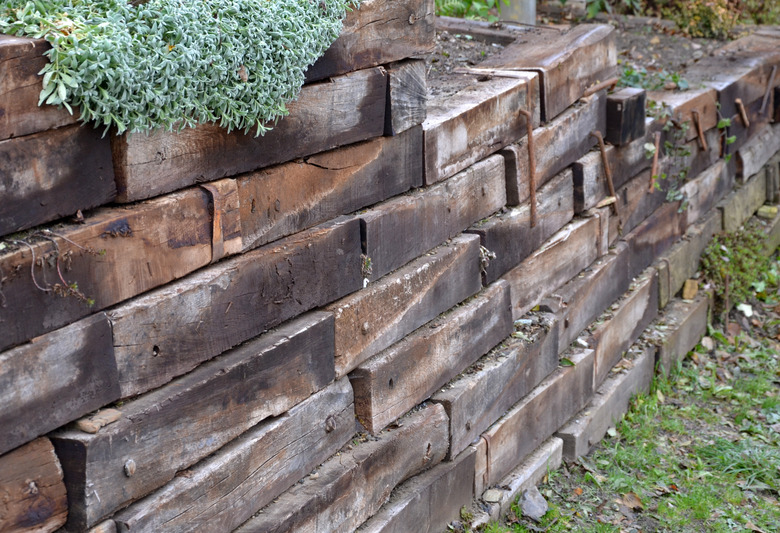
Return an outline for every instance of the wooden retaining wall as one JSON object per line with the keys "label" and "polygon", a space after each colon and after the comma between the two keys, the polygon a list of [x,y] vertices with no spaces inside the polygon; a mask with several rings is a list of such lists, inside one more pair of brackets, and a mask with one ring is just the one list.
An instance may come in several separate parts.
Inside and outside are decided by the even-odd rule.
{"label": "wooden retaining wall", "polygon": [[[780,40],[770,32],[745,37],[700,62],[687,73],[696,88],[688,92],[588,91],[617,72],[614,36],[610,26],[582,25],[560,33],[514,33],[451,21],[438,21],[504,44],[503,51],[467,72],[429,81],[422,58],[434,47],[434,0],[364,0],[360,10],[349,14],[342,36],[314,67],[290,115],[264,137],[225,132],[209,124],[180,132],[102,136],[56,108],[36,106],[44,42],[0,36],[0,240],[0,493],[5,494],[0,531],[132,531],[443,531],[462,507],[481,497],[489,517],[507,509],[514,497],[562,460],[585,453],[625,411],[630,395],[647,388],[656,368],[667,371],[700,339],[710,303],[707,293],[685,301],[676,297],[685,280],[695,275],[702,250],[716,232],[738,228],[763,204],[778,201],[780,165],[779,91]],[[657,134],[686,149],[686,155],[660,157],[658,173],[688,172],[685,182],[653,181],[644,147]],[[674,138],[661,119],[645,118],[644,99],[665,103],[680,122],[696,114],[703,133]],[[765,221],[769,251],[780,243],[780,219]],[[428,99],[426,84],[447,82],[453,93]],[[727,131],[717,130],[718,110],[732,122]],[[595,148],[597,131],[609,140],[603,155]],[[666,200],[672,186],[684,194],[685,202]],[[651,335],[654,322],[666,324],[664,336]],[[747,122],[733,102],[739,97],[745,105]]]}

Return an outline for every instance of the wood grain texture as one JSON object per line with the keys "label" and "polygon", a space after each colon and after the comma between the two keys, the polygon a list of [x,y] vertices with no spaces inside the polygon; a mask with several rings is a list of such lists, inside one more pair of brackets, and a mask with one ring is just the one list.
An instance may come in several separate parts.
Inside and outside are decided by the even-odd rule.
{"label": "wood grain texture", "polygon": [[670,250],[660,258],[655,265],[659,280],[659,308],[664,308],[681,288],[686,280],[693,277],[699,268],[700,256],[715,234],[721,231],[722,227],[721,214],[719,210],[713,209],[704,217],[688,228],[682,240],[670,248]]}
{"label": "wood grain texture", "polygon": [[633,278],[662,255],[683,235],[687,227],[685,212],[679,212],[679,202],[665,203],[635,229],[625,236],[624,240],[629,245],[630,255],[628,263],[628,275]]}
{"label": "wood grain texture", "polygon": [[376,280],[461,232],[475,222],[499,210],[505,204],[504,171],[503,158],[495,155],[473,165],[445,182],[388,201],[359,214],[363,239],[363,252],[371,259],[371,273],[367,279]]}
{"label": "wood grain texture", "polygon": [[198,182],[209,181],[276,164],[383,135],[387,84],[387,75],[382,67],[356,71],[325,82],[304,86],[297,100],[288,105],[289,115],[280,120],[272,130],[263,136],[235,131],[229,133],[215,124],[204,124],[177,132],[134,133],[112,138],[112,144],[119,202],[127,202],[147,198],[182,188]]}
{"label": "wood grain texture", "polygon": [[276,243],[219,263],[181,280],[124,304],[108,313],[113,329],[115,350],[123,397],[131,396],[163,384],[195,367],[200,363],[283,322],[308,310],[324,305],[359,289],[362,285],[358,219],[345,219],[302,232]]}
{"label": "wood grain texture", "polygon": [[663,118],[662,122],[672,119],[681,125],[687,123],[685,141],[694,140],[697,136],[697,131],[695,119],[693,115],[694,111],[698,113],[699,124],[702,131],[706,132],[716,127],[718,122],[718,111],[717,107],[718,97],[717,91],[710,87],[694,87],[685,91],[648,91],[647,100],[655,103],[657,107],[666,108],[670,114],[669,118]]}
{"label": "wood grain texture", "polygon": [[196,529],[214,531],[231,531],[245,522],[259,509],[265,506],[333,454],[353,436],[355,427],[352,390],[347,379],[342,379],[293,407],[283,415],[258,424],[222,448],[217,453],[187,470],[154,493],[118,513],[114,518],[121,531],[153,531],[182,532]]}
{"label": "wood grain texture", "polygon": [[554,292],[541,306],[555,312],[559,325],[558,329],[559,335],[558,344],[562,350],[569,346],[580,334],[593,321],[628,289],[631,281],[628,275],[628,265],[629,255],[628,246],[619,240],[609,253],[595,261],[574,278]]}
{"label": "wood grain texture", "polygon": [[572,174],[570,170],[565,170],[542,187],[537,194],[537,216],[536,225],[532,227],[530,199],[522,205],[506,210],[474,225],[467,231],[480,236],[481,245],[497,255],[491,258],[484,270],[484,285],[492,283],[535,251],[550,237],[570,221],[573,216],[573,189]]}
{"label": "wood grain texture", "polygon": [[6,428],[0,434],[0,455],[119,398],[118,377],[114,360],[110,325],[104,313],[99,313],[69,326],[37,338],[26,344],[0,354],[0,427]]}
{"label": "wood grain texture", "polygon": [[766,173],[763,169],[753,176],[744,184],[725,198],[722,201],[718,206],[722,213],[723,225],[723,231],[730,232],[735,232],[747,221],[766,200]]}
{"label": "wood grain texture", "polygon": [[[606,91],[601,91],[591,96],[584,98],[551,122],[534,130],[534,153],[536,169],[535,177],[537,189],[585,154],[597,141],[589,134],[595,130],[604,132],[606,127]],[[529,156],[526,137],[501,153],[507,157],[507,205],[522,205],[530,196],[529,186],[530,180]]]}
{"label": "wood grain texture", "polygon": [[520,69],[539,72],[540,76],[541,93],[542,121],[547,123],[560,114],[581,97],[586,88],[596,82],[612,78],[616,72],[617,58],[614,28],[608,25],[582,24],[573,27],[567,31],[557,32],[537,30],[526,39],[519,40],[495,55],[480,63],[480,67],[489,67],[516,70]]}
{"label": "wood grain texture", "polygon": [[563,453],[567,460],[572,461],[589,452],[604,436],[610,427],[614,427],[628,410],[631,398],[640,393],[647,393],[654,375],[655,363],[655,349],[645,348],[636,355],[621,372],[612,375],[600,386],[587,406],[564,426],[555,435],[563,440]]}
{"label": "wood grain texture", "polygon": [[240,211],[240,199],[236,181],[232,179],[223,179],[200,186],[209,196],[209,208],[211,219],[211,263],[215,263],[225,257],[242,251],[242,235]]}
{"label": "wood grain texture", "polygon": [[19,533],[26,532],[47,533],[57,530],[65,523],[68,512],[68,504],[62,469],[49,439],[41,437],[0,457],[0,492],[3,496],[3,511],[0,515],[0,530],[6,533]]}
{"label": "wood grain texture", "polygon": [[475,75],[461,75],[458,83],[464,87],[453,95],[446,94],[431,98],[427,106],[427,117],[423,125],[425,149],[425,184],[429,185],[446,179],[524,136],[526,132],[526,119],[517,109],[528,110],[534,117],[534,126],[538,123],[537,97],[538,93],[537,77],[532,73],[515,72],[507,74],[514,77],[490,77],[484,81],[476,81]]}
{"label": "wood grain texture", "polygon": [[411,531],[422,533],[438,533],[446,530],[450,522],[459,516],[460,509],[471,504],[475,496],[473,488],[476,453],[469,449],[452,461],[443,463],[407,481],[396,489],[391,498],[380,510],[356,531],[363,533],[407,533]]}
{"label": "wood grain texture", "polygon": [[112,201],[116,193],[109,140],[101,138],[101,132],[92,128],[74,125],[67,127],[0,141],[0,195],[3,199],[0,209],[0,236],[67,216],[75,215],[78,210],[90,209]]}
{"label": "wood grain texture", "polygon": [[737,176],[740,181],[745,181],[757,173],[766,165],[770,158],[780,151],[780,124],[771,125],[767,124],[741,148],[736,153]]}
{"label": "wood grain texture", "polygon": [[593,354],[591,349],[573,354],[567,354],[574,366],[560,367],[510,410],[483,435],[487,443],[487,462],[488,486],[498,483],[574,414],[580,410],[592,396]]}
{"label": "wood grain texture", "polygon": [[441,462],[447,450],[447,416],[440,405],[430,405],[402,419],[396,428],[384,431],[379,438],[360,443],[325,462],[317,471],[316,479],[310,476],[284,493],[273,503],[239,529],[239,533],[257,532],[280,533],[291,531],[303,533],[328,533],[334,531],[351,531],[377,512],[389,497],[393,488],[405,480]]}
{"label": "wood grain texture", "polygon": [[317,62],[306,71],[306,81],[314,81],[357,70],[426,54],[432,50],[435,44],[434,15],[434,0],[397,0],[390,2],[383,0],[363,0],[358,8],[348,13],[340,36]]}
{"label": "wood grain texture", "polygon": [[524,397],[558,366],[558,331],[559,325],[554,316],[548,314],[541,317],[543,326],[530,339],[510,338],[488,355],[480,359],[465,372],[446,385],[432,397],[432,401],[443,404],[450,419],[450,442],[449,457],[455,457],[486,430],[512,406]]}
{"label": "wood grain texture", "polygon": [[[329,313],[314,312],[249,342],[168,385],[119,406],[122,418],[92,434],[67,429],[51,435],[66,474],[69,504],[68,530],[81,530],[94,525],[111,513],[170,481],[177,472],[194,464],[266,418],[280,415],[325,386],[333,380],[333,319]],[[128,461],[133,461],[135,471],[128,476]]]}
{"label": "wood grain texture", "polygon": [[624,353],[654,319],[658,313],[658,295],[657,274],[655,270],[651,268],[644,272],[634,283],[631,289],[617,304],[612,306],[609,316],[605,321],[594,328],[588,339],[590,346],[594,348],[594,388],[598,388],[610,373],[612,369],[622,358]]}
{"label": "wood grain texture", "polygon": [[375,434],[416,405],[430,397],[435,391],[508,336],[512,330],[507,283],[500,282],[488,288],[474,299],[419,330],[356,368],[349,376],[355,393],[355,408],[358,419],[365,428]]}
{"label": "wood grain texture", "polygon": [[[762,54],[758,51],[741,49],[742,43],[736,42],[729,46],[725,46],[714,55],[705,57],[686,71],[686,77],[692,84],[699,85],[716,90],[718,102],[720,106],[720,116],[730,119],[731,125],[728,129],[728,135],[736,135],[736,142],[730,147],[732,151],[737,149],[764,123],[770,119],[770,113],[759,113],[764,95],[768,86],[773,66],[780,66],[780,54],[775,51]],[[736,103],[737,98],[745,105],[752,128],[745,128],[741,121]],[[775,76],[775,85],[780,84],[780,80]]]}
{"label": "wood grain texture", "polygon": [[513,319],[518,319],[559,287],[571,279],[595,260],[598,256],[601,225],[598,216],[588,218],[576,219],[547,240],[541,248],[503,276],[502,279],[508,281],[511,289]]}
{"label": "wood grain texture", "polygon": [[673,300],[667,307],[663,315],[659,318],[658,323],[668,326],[662,338],[653,340],[658,349],[656,356],[656,364],[661,374],[666,375],[680,363],[688,352],[692,350],[706,333],[709,320],[709,295],[703,290],[693,301]]}
{"label": "wood grain texture", "polygon": [[78,114],[72,115],[64,108],[49,105],[37,106],[42,88],[42,77],[37,74],[49,61],[42,54],[51,47],[44,39],[34,39],[0,34],[0,140],[23,136],[74,123]]}
{"label": "wood grain texture", "polygon": [[415,127],[394,137],[382,137],[307,157],[303,159],[247,174],[236,179],[239,192],[243,249],[248,250],[397,195],[422,185],[423,161],[421,127]]}
{"label": "wood grain texture", "polygon": [[339,377],[345,375],[357,366],[445,311],[481,290],[479,238],[472,235],[461,235],[415,260],[406,266],[359,291],[342,299],[327,307],[335,315],[336,359],[336,373]]}
{"label": "wood grain texture", "polygon": [[687,201],[686,215],[688,224],[692,224],[709,213],[716,204],[733,189],[734,181],[724,161],[719,161],[700,174],[694,179],[684,184],[680,190],[684,195]]}
{"label": "wood grain texture", "polygon": [[639,88],[626,87],[616,91],[607,97],[606,108],[606,130],[604,134],[604,140],[616,146],[623,146],[637,139],[644,138],[645,134],[646,90]]}
{"label": "wood grain texture", "polygon": [[[2,291],[5,305],[0,308],[0,325],[5,331],[0,338],[0,349],[66,325],[78,319],[181,277],[208,264],[212,256],[212,218],[209,212],[209,198],[204,190],[190,189],[126,208],[103,208],[87,214],[83,223],[62,224],[26,239],[30,246],[19,243],[0,253],[0,272],[4,278]],[[64,284],[57,274],[57,257],[63,277],[69,283],[76,283],[80,292],[95,303],[89,305],[77,296],[60,297]],[[39,316],[39,320],[30,320],[30,316]]]}
{"label": "wood grain texture", "polygon": [[425,61],[418,59],[411,59],[386,66],[388,77],[388,85],[387,108],[385,120],[385,135],[396,135],[412,127],[422,124],[427,115],[427,86]]}

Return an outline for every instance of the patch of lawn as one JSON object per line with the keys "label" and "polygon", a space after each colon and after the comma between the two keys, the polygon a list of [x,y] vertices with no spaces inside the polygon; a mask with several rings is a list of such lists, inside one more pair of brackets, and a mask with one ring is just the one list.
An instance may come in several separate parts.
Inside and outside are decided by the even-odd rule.
{"label": "patch of lawn", "polygon": [[780,389],[778,343],[772,339],[755,340],[740,334],[728,336],[721,331],[710,330],[710,339],[714,340],[715,348],[707,351],[700,345],[692,356],[668,378],[657,378],[649,394],[634,398],[629,412],[616,426],[613,437],[606,437],[590,454],[551,473],[539,489],[551,505],[541,524],[524,520],[517,506],[501,522],[491,524],[482,530],[492,533],[557,532],[579,531],[584,532],[666,531],[689,532],[780,531]]}

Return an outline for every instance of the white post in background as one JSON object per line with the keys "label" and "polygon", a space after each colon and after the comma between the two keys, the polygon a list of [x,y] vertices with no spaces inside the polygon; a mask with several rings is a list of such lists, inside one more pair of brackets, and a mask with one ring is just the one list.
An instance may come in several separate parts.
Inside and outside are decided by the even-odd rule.
{"label": "white post in background", "polygon": [[519,22],[525,24],[535,25],[536,21],[536,0],[510,0],[510,4],[506,5],[501,1],[501,10],[500,17],[502,20]]}

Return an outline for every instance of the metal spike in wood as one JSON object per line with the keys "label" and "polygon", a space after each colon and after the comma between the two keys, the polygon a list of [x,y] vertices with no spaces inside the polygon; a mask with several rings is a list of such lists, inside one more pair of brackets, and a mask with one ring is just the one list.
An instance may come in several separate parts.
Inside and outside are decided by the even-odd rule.
{"label": "metal spike in wood", "polygon": [[536,170],[535,153],[533,139],[533,114],[524,109],[519,109],[518,113],[524,116],[526,120],[527,136],[527,143],[529,162],[529,186],[531,223],[531,227],[535,227],[537,223],[536,179]]}
{"label": "metal spike in wood", "polygon": [[744,104],[740,98],[735,98],[735,104],[737,107],[742,123],[745,128],[750,128],[750,123]]}
{"label": "metal spike in wood", "polygon": [[591,136],[595,137],[598,143],[608,189],[611,197],[615,198],[615,201],[611,204],[615,215],[620,219],[619,207],[613,181],[611,170],[607,156],[606,149],[602,134],[599,130],[595,130],[590,133]]}
{"label": "metal spike in wood", "polygon": [[761,108],[759,113],[763,115],[766,110],[770,95],[772,91],[774,85],[774,81],[777,71],[777,67],[776,65],[772,67],[772,70],[763,99]]}
{"label": "metal spike in wood", "polygon": [[612,90],[616,86],[620,79],[616,77],[604,81],[588,88],[583,92],[583,97],[590,96],[603,89],[607,89]]}
{"label": "metal spike in wood", "polygon": [[655,148],[653,157],[653,161],[651,169],[651,179],[649,188],[648,193],[654,192],[656,185],[656,181],[658,170],[658,161],[660,149],[661,132],[655,132],[654,137],[654,144]]}
{"label": "metal spike in wood", "polygon": [[693,110],[692,115],[694,122],[695,127],[700,146],[703,151],[708,151],[708,146],[701,125],[699,112],[697,110]]}

